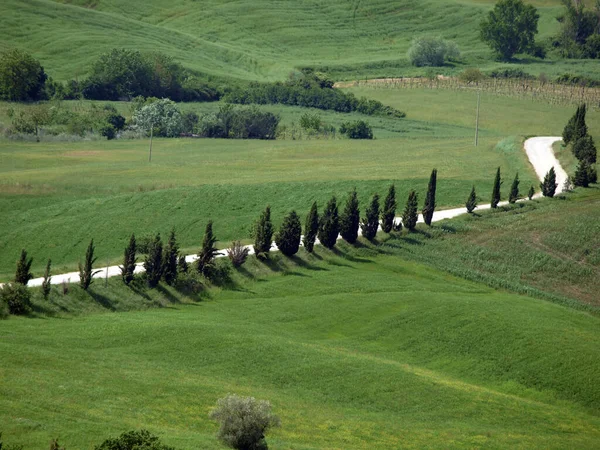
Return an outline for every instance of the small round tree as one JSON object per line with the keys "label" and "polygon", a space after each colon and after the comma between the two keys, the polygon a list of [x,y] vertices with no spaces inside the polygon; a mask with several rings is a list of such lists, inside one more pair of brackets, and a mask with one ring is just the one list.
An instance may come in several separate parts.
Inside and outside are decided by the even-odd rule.
{"label": "small round tree", "polygon": [[275,240],[277,246],[282,253],[287,256],[291,256],[297,253],[299,248],[301,237],[301,232],[302,232],[300,219],[295,211],[291,211],[284,219],[278,232],[276,235]]}

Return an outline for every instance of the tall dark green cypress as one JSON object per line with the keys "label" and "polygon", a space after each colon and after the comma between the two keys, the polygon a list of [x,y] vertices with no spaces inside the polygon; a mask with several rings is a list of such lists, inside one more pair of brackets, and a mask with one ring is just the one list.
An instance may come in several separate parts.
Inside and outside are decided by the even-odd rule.
{"label": "tall dark green cypress", "polygon": [[144,261],[144,266],[146,273],[146,277],[147,283],[150,288],[155,288],[158,284],[162,276],[163,269],[162,265],[163,261],[163,245],[159,232],[155,237],[153,241],[151,241],[148,247],[148,253]]}
{"label": "tall dark green cypress", "polygon": [[576,114],[576,118],[574,130],[573,135],[573,143],[580,139],[588,135],[588,130],[585,119],[586,119],[586,104],[584,103],[578,109],[578,114]]}
{"label": "tall dark green cypress", "polygon": [[292,210],[284,219],[278,232],[275,237],[275,241],[277,246],[282,253],[287,256],[292,256],[298,252],[301,238],[302,229],[300,219],[296,212]]}
{"label": "tall dark green cypress", "polygon": [[535,192],[534,186],[532,185],[529,190],[528,193],[528,199],[531,200],[532,200],[533,196],[534,196]]}
{"label": "tall dark green cypress", "polygon": [[312,253],[318,232],[319,226],[319,219],[317,203],[314,201],[306,218],[305,223],[303,240],[303,244],[307,252]]}
{"label": "tall dark green cypress", "polygon": [[403,213],[402,220],[404,227],[411,231],[415,229],[417,223],[418,217],[418,197],[417,193],[413,189],[409,194],[405,208]]}
{"label": "tall dark green cypress", "polygon": [[379,194],[374,194],[368,208],[365,213],[365,217],[361,221],[361,228],[363,237],[369,240],[373,240],[377,233],[379,226],[379,213],[380,215]]}
{"label": "tall dark green cypress", "polygon": [[580,161],[577,167],[574,178],[574,185],[581,187],[588,187],[590,182],[589,179],[589,175],[591,167],[587,161]]}
{"label": "tall dark green cypress", "polygon": [[502,183],[501,178],[500,167],[498,167],[497,170],[495,177],[493,186],[493,190],[491,200],[491,207],[493,208],[497,208],[498,204],[500,201],[501,197],[500,188]]}
{"label": "tall dark green cypress", "polygon": [[556,174],[553,166],[545,176],[543,182],[539,185],[542,190],[542,194],[546,197],[553,197],[555,193],[557,185],[556,180]]}
{"label": "tall dark green cypress", "polygon": [[424,205],[422,212],[424,222],[430,227],[432,221],[435,208],[436,199],[437,173],[437,169],[433,169],[430,178],[427,192]]}
{"label": "tall dark green cypress", "polygon": [[26,249],[22,249],[21,253],[20,258],[17,263],[15,277],[15,282],[23,285],[27,285],[28,281],[32,279],[33,276],[30,270],[32,263],[33,259],[28,257]]}
{"label": "tall dark green cypress", "polygon": [[352,244],[355,243],[358,237],[358,233],[360,218],[359,204],[356,190],[353,190],[349,195],[345,205],[345,207],[340,216],[340,233],[343,239]]}
{"label": "tall dark green cypress", "polygon": [[43,297],[46,301],[51,291],[51,259],[48,259],[44,274],[44,276],[41,288]]}
{"label": "tall dark green cypress", "polygon": [[320,217],[318,234],[318,238],[321,244],[327,248],[332,249],[336,244],[337,238],[339,234],[339,222],[337,201],[334,195],[329,201],[326,206],[322,216]]}
{"label": "tall dark green cypress", "polygon": [[389,188],[388,192],[385,199],[381,216],[381,222],[382,230],[386,233],[390,233],[394,226],[394,221],[396,212],[397,204],[395,196],[395,186],[393,183]]}
{"label": "tall dark green cypress", "polygon": [[180,255],[178,259],[178,272],[181,273],[188,273],[189,267],[188,263],[186,259],[185,255]]}
{"label": "tall dark green cypress", "polygon": [[94,271],[93,266],[97,259],[94,255],[95,251],[95,247],[92,239],[89,244],[86,251],[85,259],[83,264],[79,263],[79,275],[80,279],[79,283],[83,290],[87,290],[92,283],[94,275],[100,272],[100,270]]}
{"label": "tall dark green cypress", "polygon": [[163,271],[163,277],[165,281],[168,285],[172,285],[176,282],[178,272],[177,268],[178,264],[179,248],[176,239],[175,231],[173,228],[170,233],[168,242],[164,252]]}
{"label": "tall dark green cypress", "polygon": [[271,219],[271,211],[270,206],[267,206],[259,218],[254,227],[254,250],[257,257],[267,257],[272,244],[274,229]]}
{"label": "tall dark green cypress", "polygon": [[513,204],[518,200],[519,196],[519,184],[520,182],[518,177],[518,173],[516,173],[515,177],[512,183],[510,192],[509,197],[509,203]]}
{"label": "tall dark green cypress", "polygon": [[466,202],[466,208],[468,213],[472,213],[477,207],[477,200],[475,186],[473,186],[468,198]]}
{"label": "tall dark green cypress", "polygon": [[564,144],[567,145],[573,141],[576,125],[580,112],[581,106],[578,106],[576,112],[571,117],[567,123],[563,130],[562,136]]}
{"label": "tall dark green cypress", "polygon": [[215,246],[217,239],[213,232],[213,221],[209,220],[206,226],[201,249],[198,254],[198,258],[196,261],[196,267],[198,272],[206,277],[210,277],[211,271],[214,267],[214,260],[219,254],[218,250]]}
{"label": "tall dark green cypress", "polygon": [[127,285],[134,279],[134,275],[136,259],[137,246],[136,239],[133,233],[130,238],[128,246],[125,248],[124,253],[123,264],[120,268],[123,281]]}

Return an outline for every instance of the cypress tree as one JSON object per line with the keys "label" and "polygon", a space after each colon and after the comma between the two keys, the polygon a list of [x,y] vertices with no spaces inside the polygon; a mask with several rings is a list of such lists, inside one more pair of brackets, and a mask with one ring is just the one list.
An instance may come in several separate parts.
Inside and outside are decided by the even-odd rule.
{"label": "cypress tree", "polygon": [[362,234],[365,238],[369,240],[373,240],[377,233],[379,226],[379,216],[380,212],[379,199],[379,194],[374,194],[371,201],[369,206],[366,211],[366,217],[362,218],[360,226],[361,226]]}
{"label": "cypress tree", "polygon": [[578,142],[576,141],[588,135],[588,129],[585,121],[586,113],[586,104],[582,104],[578,109],[578,113],[576,113],[576,117],[572,140],[574,142]]}
{"label": "cypress tree", "polygon": [[41,288],[43,297],[46,301],[47,300],[51,290],[51,259],[48,259],[44,274],[44,277]]}
{"label": "cypress tree", "polygon": [[123,281],[127,286],[133,280],[135,268],[137,247],[136,239],[134,234],[132,234],[128,245],[125,249],[124,252],[123,264],[120,268]]}
{"label": "cypress tree", "polygon": [[491,207],[493,208],[497,208],[497,206],[500,201],[501,196],[500,191],[501,184],[502,184],[500,172],[500,167],[498,167],[497,170],[494,182],[492,195],[491,202]]}
{"label": "cypress tree", "polygon": [[271,213],[270,206],[267,206],[256,223],[253,232],[255,241],[254,244],[254,250],[257,257],[267,257],[272,245],[272,240],[274,229],[271,220]]}
{"label": "cypress tree", "polygon": [[298,252],[301,238],[301,234],[302,232],[300,219],[296,212],[292,210],[284,219],[277,234],[276,233],[275,241],[277,246],[282,253],[287,256],[292,256]]}
{"label": "cypress tree", "polygon": [[396,212],[397,204],[395,196],[395,186],[393,183],[389,188],[388,193],[384,201],[384,204],[381,216],[382,230],[386,233],[390,233],[394,227],[394,221]]}
{"label": "cypress tree", "polygon": [[576,126],[576,123],[580,114],[581,106],[578,106],[576,111],[573,115],[569,120],[563,130],[562,136],[564,144],[567,145],[572,142]]}
{"label": "cypress tree", "polygon": [[472,213],[477,207],[477,200],[475,186],[473,186],[468,198],[466,202],[466,208],[468,212],[468,213]]}
{"label": "cypress tree", "polygon": [[413,189],[409,194],[405,208],[402,216],[402,220],[404,227],[411,231],[415,229],[418,218],[418,197],[417,193]]}
{"label": "cypress tree", "polygon": [[163,271],[163,277],[165,281],[168,285],[172,285],[175,283],[177,276],[179,249],[176,239],[175,231],[173,228],[170,233],[169,239],[166,247],[164,252]]}
{"label": "cypress tree", "polygon": [[540,185],[542,193],[545,197],[553,197],[555,193],[557,185],[556,180],[556,176],[555,171],[553,166],[545,176],[543,181]]}
{"label": "cypress tree", "polygon": [[582,161],[584,160],[591,164],[595,163],[597,159],[597,150],[594,142],[592,136],[587,135],[581,138],[580,138],[575,141],[572,147],[572,151],[574,155],[578,160]]}
{"label": "cypress tree", "polygon": [[82,289],[87,290],[92,283],[94,275],[100,272],[101,270],[93,271],[93,265],[98,258],[94,257],[95,247],[92,239],[86,251],[85,259],[83,265],[79,262],[79,274],[80,280],[79,282]]}
{"label": "cypress tree", "polygon": [[349,195],[344,209],[340,217],[340,233],[343,239],[352,244],[355,243],[358,237],[358,231],[360,220],[359,202],[358,201],[356,190],[353,190]]}
{"label": "cypress tree", "polygon": [[589,175],[591,167],[586,161],[580,161],[578,165],[575,173],[574,182],[575,186],[585,187],[589,187]]}
{"label": "cypress tree", "polygon": [[185,255],[180,255],[178,259],[178,269],[179,273],[188,273],[189,267],[188,263],[187,263]]}
{"label": "cypress tree", "polygon": [[597,169],[593,167],[590,164],[588,174],[588,179],[590,184],[596,184],[598,179],[597,174]]}
{"label": "cypress tree", "polygon": [[534,186],[532,185],[529,190],[528,193],[528,199],[531,200],[532,200],[533,196],[534,196],[535,192]]}
{"label": "cypress tree", "polygon": [[15,282],[23,285],[27,285],[28,281],[33,278],[33,276],[30,270],[32,264],[33,258],[28,258],[27,251],[23,248],[19,260],[17,263],[15,277]]}
{"label": "cypress tree", "polygon": [[210,276],[210,272],[214,267],[214,259],[219,253],[215,245],[217,240],[213,233],[213,221],[210,219],[206,226],[201,250],[198,254],[198,258],[196,262],[197,271],[208,278]]}
{"label": "cypress tree", "polygon": [[425,223],[430,227],[432,220],[435,208],[435,202],[437,179],[437,170],[433,168],[430,178],[427,192],[422,212],[423,218]]}
{"label": "cypress tree", "polygon": [[148,246],[148,253],[144,261],[144,266],[146,273],[147,284],[151,289],[157,286],[162,276],[163,269],[162,265],[163,261],[163,245],[161,240],[160,233],[158,233]]}
{"label": "cypress tree", "polygon": [[317,204],[318,203],[314,202],[306,218],[304,231],[303,244],[307,252],[312,253],[317,235],[319,227],[319,220]]}
{"label": "cypress tree", "polygon": [[517,200],[519,197],[519,184],[520,182],[518,177],[518,173],[516,173],[515,177],[512,183],[510,192],[509,197],[509,203],[514,204]]}
{"label": "cypress tree", "polygon": [[335,246],[339,232],[339,227],[338,208],[336,199],[334,195],[329,201],[326,206],[322,216],[321,216],[319,224],[318,237],[322,245],[331,250]]}

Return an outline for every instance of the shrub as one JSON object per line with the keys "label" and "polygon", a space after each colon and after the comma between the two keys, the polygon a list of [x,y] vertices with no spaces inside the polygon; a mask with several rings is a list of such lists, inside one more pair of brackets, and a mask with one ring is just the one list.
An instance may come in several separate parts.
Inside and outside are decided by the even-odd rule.
{"label": "shrub", "polygon": [[271,404],[267,401],[257,400],[252,397],[240,397],[236,395],[229,395],[224,398],[218,400],[216,408],[209,415],[211,419],[219,422],[220,426],[217,436],[219,440],[229,447],[238,450],[264,449],[268,448],[265,439],[265,435],[271,427],[279,426],[280,422],[278,417],[273,415],[271,411]]}
{"label": "shrub", "polygon": [[214,260],[219,254],[218,250],[215,246],[217,239],[213,232],[213,221],[209,220],[206,226],[201,249],[200,249],[196,263],[198,273],[210,279],[212,273],[211,273],[214,268]]}
{"label": "shrub", "polygon": [[466,208],[468,213],[472,213],[477,207],[477,200],[475,186],[473,186],[468,198],[466,202]]}
{"label": "shrub", "polygon": [[492,78],[515,79],[534,79],[536,77],[520,69],[514,68],[508,68],[504,67],[506,68],[501,68],[493,70],[489,75]]}
{"label": "shrub", "polygon": [[125,248],[124,253],[123,264],[120,268],[123,281],[128,286],[134,278],[134,273],[136,265],[136,258],[137,246],[136,239],[133,233],[130,238],[128,246]]}
{"label": "shrub", "polygon": [[93,265],[98,258],[94,257],[95,247],[92,239],[90,242],[86,251],[85,259],[83,264],[79,263],[79,274],[80,280],[79,282],[82,289],[87,290],[92,283],[94,275],[100,272],[100,270],[96,271],[93,271]]}
{"label": "shrub", "polygon": [[123,433],[118,438],[110,438],[106,440],[101,444],[94,447],[97,450],[175,450],[174,448],[161,443],[159,438],[146,430],[142,430],[138,431],[131,431]]}
{"label": "shrub", "polygon": [[306,217],[304,231],[303,244],[307,252],[312,253],[318,232],[319,226],[319,218],[317,204],[318,203],[314,202],[313,203],[310,210]]}
{"label": "shrub", "polygon": [[149,245],[148,248],[148,253],[144,261],[144,266],[147,283],[150,288],[153,288],[157,286],[162,276],[163,270],[162,264],[163,260],[163,245],[161,240],[160,233],[158,233]]}
{"label": "shrub", "polygon": [[345,134],[348,138],[353,139],[373,139],[373,133],[372,129],[368,123],[361,120],[353,122],[346,122],[341,125],[339,131],[341,134]]}
{"label": "shrub", "polygon": [[395,196],[395,185],[392,184],[389,188],[388,193],[384,201],[381,217],[381,221],[382,229],[385,233],[390,233],[393,229],[395,217],[396,212],[397,204]]}
{"label": "shrub", "polygon": [[104,125],[100,127],[99,131],[101,135],[107,138],[107,140],[111,140],[115,138],[116,136],[116,131],[113,125],[109,124],[104,124]]}
{"label": "shrub", "polygon": [[270,206],[267,206],[255,224],[253,229],[254,245],[254,251],[257,257],[262,258],[267,257],[272,245],[272,239],[274,231],[272,222],[271,221],[271,213]]}
{"label": "shrub", "polygon": [[36,101],[44,98],[44,88],[47,78],[43,68],[38,61],[29,54],[17,49],[13,49],[0,54],[0,100],[13,101]]}
{"label": "shrub", "polygon": [[15,278],[15,282],[20,284],[25,285],[33,278],[33,276],[30,270],[32,263],[33,259],[28,257],[26,250],[22,249],[19,261],[18,260],[16,269]]}
{"label": "shrub", "polygon": [[243,265],[246,261],[249,251],[249,249],[245,246],[239,241],[233,241],[231,247],[227,251],[227,255],[231,262],[233,266],[237,268]]}
{"label": "shrub", "polygon": [[465,83],[471,84],[472,83],[477,83],[485,79],[485,75],[477,68],[467,68],[462,72],[458,75],[459,80]]}
{"label": "shrub", "polygon": [[352,244],[355,243],[358,237],[358,232],[360,220],[359,202],[358,201],[356,190],[353,190],[349,195],[344,208],[340,217],[340,233],[343,239]]}
{"label": "shrub", "polygon": [[362,234],[365,238],[369,240],[373,240],[377,233],[379,226],[379,215],[380,211],[379,202],[379,194],[374,194],[370,203],[369,207],[367,208],[365,217],[361,221],[361,225]]}
{"label": "shrub", "polygon": [[310,130],[319,131],[321,127],[322,123],[321,118],[319,114],[303,113],[300,119],[300,126],[304,129],[308,131]]}
{"label": "shrub", "polygon": [[410,231],[414,230],[416,226],[418,218],[418,195],[413,189],[409,194],[402,218],[403,225]]}
{"label": "shrub", "polygon": [[135,111],[132,117],[133,124],[134,124],[149,132],[152,127],[154,136],[170,137],[176,137],[180,135],[183,129],[183,120],[180,112],[175,103],[168,99],[160,99],[152,102],[143,106],[139,109]]}
{"label": "shrub", "polygon": [[557,185],[556,180],[556,176],[555,171],[553,166],[545,176],[543,181],[540,185],[542,193],[545,197],[553,197],[555,193]]}
{"label": "shrub", "polygon": [[414,39],[408,53],[408,57],[412,65],[419,67],[428,66],[443,66],[446,61],[459,58],[460,54],[458,48],[454,42],[444,40],[440,37],[435,38],[427,37],[423,37]]}
{"label": "shrub", "polygon": [[326,206],[322,216],[320,217],[318,233],[318,238],[321,244],[331,250],[336,244],[340,229],[339,226],[339,222],[337,201],[334,195],[329,201]]}
{"label": "shrub", "polygon": [[210,114],[202,116],[199,120],[196,130],[202,137],[213,138],[259,139],[264,139],[266,140],[275,139],[277,127],[280,120],[279,116],[269,112],[263,112],[255,106],[247,108],[237,108],[230,104],[221,107],[216,114]]}
{"label": "shrub", "polygon": [[10,314],[17,315],[21,315],[28,314],[31,310],[31,294],[27,287],[18,283],[5,283],[0,289],[0,303],[4,303],[7,307]]}
{"label": "shrub", "polygon": [[291,256],[297,253],[299,248],[302,230],[300,219],[295,211],[291,211],[284,219],[278,232],[275,237],[275,241],[277,246],[282,253],[287,256]]}
{"label": "shrub", "polygon": [[428,185],[428,188],[424,205],[422,212],[424,222],[429,226],[431,225],[436,204],[436,198],[437,176],[437,170],[433,168]]}

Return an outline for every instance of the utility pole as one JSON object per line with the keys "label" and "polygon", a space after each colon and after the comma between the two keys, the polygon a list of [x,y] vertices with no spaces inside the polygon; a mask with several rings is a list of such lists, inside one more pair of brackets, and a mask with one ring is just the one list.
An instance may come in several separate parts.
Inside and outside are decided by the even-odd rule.
{"label": "utility pole", "polygon": [[476,122],[475,139],[475,146],[478,146],[478,135],[479,121],[480,101],[480,91],[478,91],[477,102]]}
{"label": "utility pole", "polygon": [[152,149],[153,131],[153,126],[154,124],[152,122],[151,127],[150,145],[149,152],[149,162],[151,162],[152,154]]}

